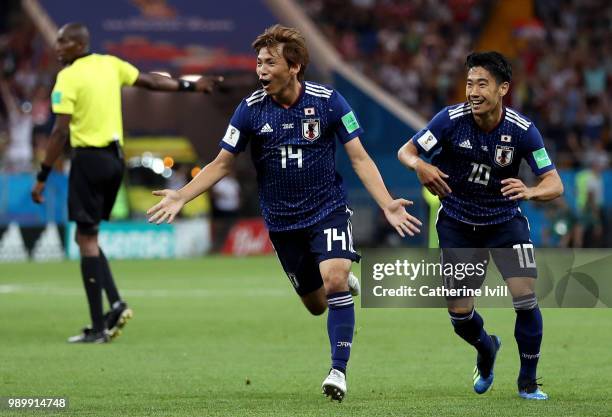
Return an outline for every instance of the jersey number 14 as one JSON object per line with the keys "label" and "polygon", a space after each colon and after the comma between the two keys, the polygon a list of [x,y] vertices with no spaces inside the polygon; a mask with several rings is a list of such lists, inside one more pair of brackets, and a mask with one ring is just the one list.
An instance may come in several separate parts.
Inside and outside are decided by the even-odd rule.
{"label": "jersey number 14", "polygon": [[294,149],[290,144],[285,146],[280,146],[279,148],[281,152],[281,165],[283,169],[287,168],[288,159],[297,159],[297,167],[301,170],[303,163],[302,154],[302,150],[299,146]]}

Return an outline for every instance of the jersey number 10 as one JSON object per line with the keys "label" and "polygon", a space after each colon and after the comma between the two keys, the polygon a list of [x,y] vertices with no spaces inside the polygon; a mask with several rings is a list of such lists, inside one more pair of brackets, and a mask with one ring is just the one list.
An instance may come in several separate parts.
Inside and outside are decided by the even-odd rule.
{"label": "jersey number 10", "polygon": [[297,146],[295,152],[290,144],[285,146],[280,146],[279,148],[281,152],[281,165],[283,169],[287,169],[287,159],[297,159],[297,165],[300,170],[303,164],[302,153],[302,149]]}
{"label": "jersey number 10", "polygon": [[486,186],[490,180],[491,167],[485,164],[479,164],[471,161],[472,169],[470,176],[467,181]]}

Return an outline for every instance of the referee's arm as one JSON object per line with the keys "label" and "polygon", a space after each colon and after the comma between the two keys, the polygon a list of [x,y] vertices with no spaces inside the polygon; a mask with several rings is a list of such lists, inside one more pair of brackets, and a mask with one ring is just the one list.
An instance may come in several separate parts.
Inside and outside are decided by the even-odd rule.
{"label": "referee's arm", "polygon": [[44,190],[46,180],[51,170],[53,165],[62,152],[69,137],[69,127],[72,115],[68,114],[60,114],[58,113],[49,139],[49,143],[46,150],[45,158],[41,165],[41,170],[37,176],[37,181],[32,190],[31,195],[34,202],[39,204],[44,201],[42,194]]}
{"label": "referee's arm", "polygon": [[177,91],[211,93],[216,85],[224,81],[222,76],[202,76],[196,81],[191,81],[183,79],[177,79],[154,73],[139,73],[138,77],[134,83],[134,86],[156,91],[164,91],[175,92]]}

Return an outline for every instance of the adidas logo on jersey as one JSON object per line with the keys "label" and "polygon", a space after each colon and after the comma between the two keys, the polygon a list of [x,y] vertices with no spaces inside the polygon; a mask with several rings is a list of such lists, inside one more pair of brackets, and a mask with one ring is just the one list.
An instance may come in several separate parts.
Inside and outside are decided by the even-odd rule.
{"label": "adidas logo on jersey", "polygon": [[273,132],[273,130],[271,126],[267,123],[261,128],[260,133],[269,133]]}
{"label": "adidas logo on jersey", "polygon": [[467,138],[466,140],[460,143],[459,146],[460,147],[468,149],[472,149],[472,146],[469,140]]}

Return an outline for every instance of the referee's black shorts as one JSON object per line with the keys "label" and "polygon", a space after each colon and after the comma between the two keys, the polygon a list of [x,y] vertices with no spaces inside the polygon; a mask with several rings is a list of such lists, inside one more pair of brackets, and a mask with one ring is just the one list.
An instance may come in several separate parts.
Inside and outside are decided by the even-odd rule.
{"label": "referee's black shorts", "polygon": [[69,176],[69,190],[68,203],[69,219],[83,225],[90,226],[99,224],[101,220],[108,220],[121,184],[125,165],[123,159],[119,157],[115,147],[111,146],[103,148],[75,148]]}

